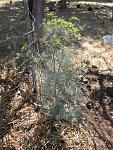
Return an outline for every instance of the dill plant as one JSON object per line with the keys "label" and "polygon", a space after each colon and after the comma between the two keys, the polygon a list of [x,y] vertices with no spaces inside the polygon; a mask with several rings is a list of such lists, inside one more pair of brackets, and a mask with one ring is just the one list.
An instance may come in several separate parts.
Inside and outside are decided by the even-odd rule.
{"label": "dill plant", "polygon": [[[73,66],[72,64],[73,56],[73,51],[70,47],[66,47],[66,43],[73,38],[75,38],[80,35],[80,29],[74,25],[74,23],[66,21],[65,19],[61,18],[59,18],[51,13],[50,13],[46,15],[46,17],[43,22],[43,26],[45,35],[40,39],[40,43],[41,51],[38,55],[37,58],[37,62],[38,74],[40,71],[40,88],[42,107],[48,110],[48,114],[51,118],[52,119],[62,119],[73,120],[75,121],[81,118],[82,114],[79,106],[83,104],[84,103],[84,99],[81,90],[80,85],[76,78],[76,71]],[[80,20],[75,18],[74,17],[75,21],[76,21]]]}

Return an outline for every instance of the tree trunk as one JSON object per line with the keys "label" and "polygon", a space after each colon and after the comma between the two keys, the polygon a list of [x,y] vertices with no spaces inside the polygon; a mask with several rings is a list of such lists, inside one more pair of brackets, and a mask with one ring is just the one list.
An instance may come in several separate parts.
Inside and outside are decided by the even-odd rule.
{"label": "tree trunk", "polygon": [[109,1],[111,2],[111,18],[113,21],[113,0]]}
{"label": "tree trunk", "polygon": [[66,0],[61,0],[60,3],[60,9],[66,9],[67,7]]}
{"label": "tree trunk", "polygon": [[111,18],[113,21],[113,7],[111,8],[112,10]]}
{"label": "tree trunk", "polygon": [[42,22],[42,20],[44,16],[45,0],[34,0],[33,2],[33,6],[32,13],[34,17],[36,20],[36,24],[34,25],[39,26]]}
{"label": "tree trunk", "polygon": [[30,67],[32,72],[33,83],[33,87],[32,91],[35,91],[36,95],[36,100],[38,100],[38,94],[39,88],[38,84],[37,69],[37,65],[35,61],[35,57],[36,57],[38,50],[39,52],[38,46],[36,42],[37,42],[37,38],[35,32],[35,27],[33,23],[31,25],[31,22],[29,14],[29,10],[28,1],[26,0],[24,0],[24,6],[26,17],[27,23],[27,27],[28,43],[28,49],[30,48],[32,55],[32,59],[31,63],[32,67]]}

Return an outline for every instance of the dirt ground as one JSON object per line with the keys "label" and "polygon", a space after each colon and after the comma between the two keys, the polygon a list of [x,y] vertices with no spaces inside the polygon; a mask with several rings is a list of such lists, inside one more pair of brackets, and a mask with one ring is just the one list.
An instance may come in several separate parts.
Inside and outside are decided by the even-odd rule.
{"label": "dirt ground", "polygon": [[[81,78],[81,81],[84,82],[85,86],[86,86],[88,91],[84,93],[86,93],[88,102],[87,105],[88,110],[89,108],[89,112],[87,115],[92,124],[95,129],[96,133],[95,132],[96,149],[103,150],[109,149],[113,150],[113,103],[112,99],[113,87],[112,89],[113,81],[112,82],[113,78],[112,79],[113,71],[113,54],[112,52],[113,48],[113,43],[105,44],[103,43],[102,38],[103,36],[108,34],[112,35],[113,31],[113,23],[111,19],[110,18],[110,9],[103,6],[90,6],[92,7],[92,11],[87,11],[89,4],[87,6],[83,6],[83,4],[79,10],[80,11],[76,10],[74,14],[81,20],[81,23],[84,27],[84,33],[82,33],[82,36],[80,41],[81,47],[82,50],[83,48],[82,54],[81,52],[77,54],[77,60],[85,63],[92,66],[91,70]],[[84,16],[84,11],[86,12]]]}
{"label": "dirt ground", "polygon": [[[86,73],[79,75],[79,81],[87,88],[84,92],[86,99],[86,110],[83,111],[87,119],[86,125],[79,125],[79,130],[76,125],[64,121],[51,127],[48,123],[47,117],[46,119],[44,115],[36,112],[34,108],[30,99],[31,95],[29,91],[29,87],[30,77],[24,72],[25,66],[17,69],[16,73],[12,68],[14,67],[12,61],[8,67],[1,62],[1,67],[0,86],[2,94],[2,99],[0,105],[0,113],[3,114],[0,118],[0,137],[3,141],[4,149],[9,150],[14,149],[18,150],[23,149],[31,150],[34,144],[38,143],[38,145],[35,149],[39,150],[44,149],[52,149],[81,150],[113,150],[113,51],[113,43],[104,44],[102,37],[108,34],[112,35],[113,31],[113,22],[111,19],[111,10],[108,6],[89,4],[80,4],[80,8],[77,8],[77,4],[73,3],[75,4],[70,4],[67,10],[60,11],[58,15],[66,18],[67,19],[72,16],[77,16],[80,20],[80,25],[83,29],[81,36],[78,41],[74,41],[75,53],[75,58],[72,63],[78,64],[82,63],[89,69]],[[9,5],[0,7],[0,19],[2,19],[0,34],[0,41],[5,39],[8,37],[18,35],[26,31],[25,27],[25,21],[22,4],[20,2],[16,2],[12,5]],[[6,54],[10,53],[18,48],[13,44],[5,41],[0,43],[0,47],[1,49],[0,54],[3,59]],[[93,8],[89,11],[87,10],[89,7]],[[6,51],[4,53],[4,46]],[[52,132],[52,127],[54,132]],[[13,39],[13,43],[15,42]],[[52,133],[50,137],[51,131]]]}

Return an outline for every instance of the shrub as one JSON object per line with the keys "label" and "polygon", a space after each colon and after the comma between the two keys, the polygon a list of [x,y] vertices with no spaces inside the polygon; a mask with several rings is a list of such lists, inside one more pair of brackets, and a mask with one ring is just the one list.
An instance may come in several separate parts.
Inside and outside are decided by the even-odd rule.
{"label": "shrub", "polygon": [[80,35],[79,32],[80,30],[71,22],[65,21],[65,19],[56,17],[51,13],[46,15],[48,16],[44,19],[43,24],[45,35],[41,40],[40,38],[40,44],[41,52],[37,54],[37,66],[39,78],[40,95],[42,103],[42,106],[48,110],[49,110],[49,114],[52,119],[67,119],[76,120],[82,116],[81,112],[79,108],[79,106],[83,104],[83,98],[84,100],[80,87],[80,85],[76,78],[76,71],[73,66],[72,64],[73,56],[73,49],[70,48],[65,46],[67,42],[73,38],[75,38]]}

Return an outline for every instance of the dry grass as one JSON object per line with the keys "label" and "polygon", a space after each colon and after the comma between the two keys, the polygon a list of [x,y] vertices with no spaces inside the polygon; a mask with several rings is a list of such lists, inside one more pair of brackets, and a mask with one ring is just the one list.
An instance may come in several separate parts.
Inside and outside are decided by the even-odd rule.
{"label": "dry grass", "polygon": [[[5,4],[10,3],[10,0],[0,0],[0,4],[1,6]],[[21,0],[12,0],[13,3],[19,1],[23,1]]]}
{"label": "dry grass", "polygon": [[81,44],[83,49],[81,53],[81,50],[77,52],[77,55],[75,57],[75,63],[77,59],[78,62],[83,62],[87,60],[93,65],[98,67],[100,71],[111,71],[109,72],[113,73],[112,71],[113,63],[113,55],[112,51],[113,43],[104,44],[100,39],[100,41],[98,40],[93,40],[89,38],[89,39],[84,38],[83,40],[82,38]]}

